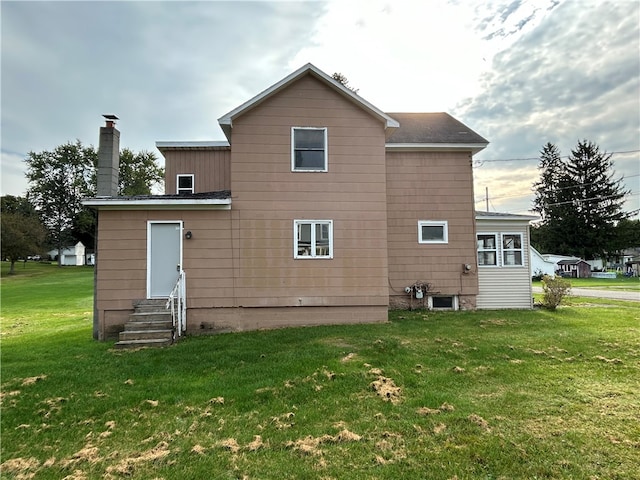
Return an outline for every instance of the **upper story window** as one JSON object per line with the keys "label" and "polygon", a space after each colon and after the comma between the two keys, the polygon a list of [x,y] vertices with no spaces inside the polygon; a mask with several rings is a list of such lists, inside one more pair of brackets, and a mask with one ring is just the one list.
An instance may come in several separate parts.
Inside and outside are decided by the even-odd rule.
{"label": "upper story window", "polygon": [[292,171],[307,171],[326,172],[328,169],[327,154],[327,128],[305,127],[292,127]]}
{"label": "upper story window", "polygon": [[497,266],[497,234],[487,234],[481,233],[477,235],[478,265],[483,266]]}
{"label": "upper story window", "polygon": [[418,221],[418,241],[422,244],[430,244],[435,243],[440,244],[444,244],[448,243],[448,221]]}
{"label": "upper story window", "polygon": [[502,248],[503,266],[522,266],[523,264],[522,234],[516,233],[502,234]]}
{"label": "upper story window", "polygon": [[333,258],[333,243],[332,220],[294,220],[294,258]]}
{"label": "upper story window", "polygon": [[178,174],[176,183],[177,187],[177,194],[183,194],[188,193],[192,194],[195,192],[194,185],[194,174]]}

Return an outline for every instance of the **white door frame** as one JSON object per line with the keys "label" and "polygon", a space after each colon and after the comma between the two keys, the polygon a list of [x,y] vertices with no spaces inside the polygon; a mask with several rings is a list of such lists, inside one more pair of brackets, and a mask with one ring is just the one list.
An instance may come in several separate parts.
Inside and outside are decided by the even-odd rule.
{"label": "white door frame", "polygon": [[[180,270],[182,269],[183,255],[183,232],[184,226],[182,220],[147,220],[147,250],[146,254],[147,258],[146,280],[147,290],[147,299],[156,298],[166,298],[164,297],[152,296],[151,287],[151,234],[152,224],[175,224],[179,225],[179,260]],[[176,272],[176,280],[179,272]]]}

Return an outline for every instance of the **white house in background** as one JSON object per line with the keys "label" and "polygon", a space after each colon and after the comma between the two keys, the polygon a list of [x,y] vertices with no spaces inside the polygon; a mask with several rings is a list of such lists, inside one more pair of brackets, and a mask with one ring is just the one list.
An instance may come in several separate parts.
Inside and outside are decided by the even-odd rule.
{"label": "white house in background", "polygon": [[543,255],[538,252],[533,246],[530,246],[530,253],[531,269],[532,275],[543,275],[554,276],[557,269],[557,265],[553,261],[548,259]]}
{"label": "white house in background", "polygon": [[[79,241],[76,245],[63,248],[62,254],[62,258],[58,259],[59,265],[72,266],[81,266],[85,264],[85,246]],[[48,252],[49,258],[55,259],[58,255],[58,250],[56,249]]]}
{"label": "white house in background", "polygon": [[476,227],[478,268],[477,272],[479,291],[476,301],[477,309],[533,309],[533,301],[531,279],[530,241],[529,226],[531,221],[538,219],[536,216],[508,214],[492,212],[478,212],[476,214]]}

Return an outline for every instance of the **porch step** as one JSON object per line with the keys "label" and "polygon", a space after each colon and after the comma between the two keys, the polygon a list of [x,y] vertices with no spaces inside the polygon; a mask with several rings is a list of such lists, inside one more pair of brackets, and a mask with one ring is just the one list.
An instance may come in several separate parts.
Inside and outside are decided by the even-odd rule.
{"label": "porch step", "polygon": [[174,342],[174,332],[171,314],[166,308],[166,300],[157,300],[142,300],[134,302],[134,312],[129,315],[129,320],[124,326],[124,331],[120,332],[119,337],[119,341],[115,344],[115,348],[120,349],[148,347],[162,347],[170,345]]}

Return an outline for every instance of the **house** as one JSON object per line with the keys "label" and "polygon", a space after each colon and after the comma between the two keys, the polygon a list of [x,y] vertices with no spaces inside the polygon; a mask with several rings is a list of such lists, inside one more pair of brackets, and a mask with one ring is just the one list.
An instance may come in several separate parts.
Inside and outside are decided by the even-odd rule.
{"label": "house", "polygon": [[478,268],[477,272],[479,288],[479,293],[476,300],[476,306],[480,309],[502,309],[506,308],[519,309],[533,308],[533,301],[531,280],[532,270],[530,254],[530,241],[529,228],[530,222],[539,218],[534,216],[509,214],[492,212],[476,212]]}
{"label": "house", "polygon": [[555,275],[557,268],[556,264],[541,254],[532,246],[530,246],[530,256],[532,277],[533,276],[541,275],[539,276],[547,275],[553,277]]}
{"label": "house", "polygon": [[[309,63],[218,119],[226,141],[159,141],[156,145],[166,160],[166,195],[116,197],[119,133],[111,116],[100,130],[98,196],[84,202],[98,211],[94,337],[105,340],[121,331],[139,299],[166,299],[181,278],[186,298],[186,331],[190,333],[231,331],[285,326],[387,321],[388,307],[421,306],[436,308],[476,309],[479,294],[472,164],[472,156],[488,145],[485,139],[447,113],[385,113]],[[527,245],[528,240],[522,237],[519,245]],[[517,270],[528,271],[528,263]]]}
{"label": "house", "polygon": [[567,259],[558,261],[558,264],[560,272],[563,277],[580,278],[589,278],[591,275],[591,266],[585,261],[581,259]]}
{"label": "house", "polygon": [[62,251],[62,257],[58,259],[59,250],[55,249],[48,252],[49,257],[58,261],[60,265],[69,266],[80,266],[85,265],[85,247],[81,242],[71,246],[64,247]]}

